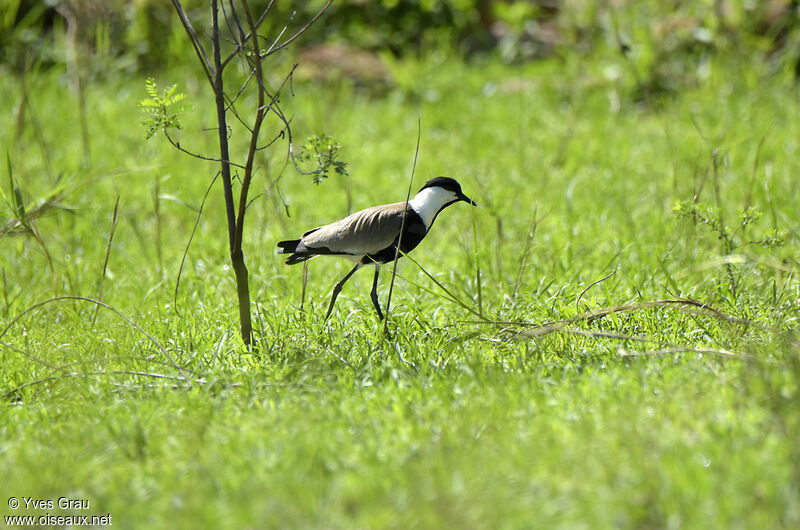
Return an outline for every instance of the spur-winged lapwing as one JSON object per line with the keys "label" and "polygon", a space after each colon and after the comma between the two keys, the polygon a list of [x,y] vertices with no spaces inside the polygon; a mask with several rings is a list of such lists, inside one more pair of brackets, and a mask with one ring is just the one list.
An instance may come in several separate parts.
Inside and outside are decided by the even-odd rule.
{"label": "spur-winged lapwing", "polygon": [[338,221],[306,232],[300,239],[278,242],[278,253],[292,253],[285,262],[291,266],[319,255],[341,256],[356,262],[354,268],[335,285],[326,318],[330,316],[336,299],[346,281],[362,266],[373,263],[375,267],[371,299],[380,319],[384,318],[377,298],[377,286],[380,265],[394,261],[398,242],[403,253],[408,253],[418,245],[429,231],[437,216],[445,207],[460,201],[475,205],[476,203],[463,194],[460,185],[456,180],[446,177],[438,177],[428,181],[410,201],[377,206],[360,211]]}

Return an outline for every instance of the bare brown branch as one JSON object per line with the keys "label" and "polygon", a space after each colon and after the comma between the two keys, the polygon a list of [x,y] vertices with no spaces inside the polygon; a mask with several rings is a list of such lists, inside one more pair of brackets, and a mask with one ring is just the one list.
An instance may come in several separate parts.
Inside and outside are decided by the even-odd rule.
{"label": "bare brown branch", "polygon": [[[232,52],[222,63],[223,68],[239,53],[243,50],[247,42],[255,32],[251,32],[243,36],[237,49]],[[258,29],[265,19],[274,4],[274,0],[270,0],[269,4],[266,7],[254,25],[256,30]]]}
{"label": "bare brown branch", "polygon": [[314,17],[303,27],[281,44],[277,46],[273,46],[264,57],[272,54],[286,47],[308,30],[324,13],[333,2],[333,0],[328,0],[326,3]]}
{"label": "bare brown branch", "polygon": [[219,158],[207,157],[190,151],[184,148],[170,136],[166,128],[165,127],[164,132],[165,136],[172,146],[184,153],[188,155],[198,159],[220,163],[225,162],[231,166],[238,167],[236,168],[244,169],[244,166],[235,163],[229,160],[225,161]]}
{"label": "bare brown branch", "polygon": [[199,59],[210,84],[214,87],[214,69],[211,64],[199,38],[183,8],[179,0],[171,0],[177,12]]}
{"label": "bare brown branch", "polygon": [[227,122],[223,76],[223,68],[221,62],[220,37],[218,19],[218,0],[211,0],[212,20],[212,37],[214,70],[213,89],[217,114],[217,127],[223,189],[226,208],[226,217],[228,230],[229,248],[231,253],[233,253],[235,238],[236,215],[230,166],[229,145],[227,134]]}
{"label": "bare brown branch", "polygon": [[234,249],[239,250],[241,249],[247,198],[251,181],[255,154],[257,150],[259,133],[265,115],[264,100],[264,85],[261,61],[257,59],[260,52],[258,37],[250,8],[246,0],[242,0],[243,9],[252,35],[251,39],[253,46],[255,77],[259,87],[255,121],[252,129],[251,138],[244,170],[244,176],[242,182],[242,187],[239,198],[239,206],[236,227],[236,233]]}

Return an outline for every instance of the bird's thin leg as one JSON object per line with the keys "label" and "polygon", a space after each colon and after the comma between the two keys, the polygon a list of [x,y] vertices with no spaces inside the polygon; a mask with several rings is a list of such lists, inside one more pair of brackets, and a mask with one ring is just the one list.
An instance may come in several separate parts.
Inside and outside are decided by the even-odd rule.
{"label": "bird's thin leg", "polygon": [[372,289],[371,294],[371,299],[379,317],[379,321],[384,319],[380,306],[377,293],[378,278],[379,274],[379,269],[380,265],[377,263],[375,263],[375,271]]}
{"label": "bird's thin leg", "polygon": [[362,266],[359,262],[346,276],[335,285],[330,303],[325,319],[327,320],[331,313],[335,303],[337,297],[346,281]]}

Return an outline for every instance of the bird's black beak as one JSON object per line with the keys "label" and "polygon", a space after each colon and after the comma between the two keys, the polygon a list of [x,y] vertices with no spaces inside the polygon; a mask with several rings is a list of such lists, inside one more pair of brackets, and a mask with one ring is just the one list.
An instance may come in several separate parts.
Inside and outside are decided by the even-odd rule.
{"label": "bird's black beak", "polygon": [[462,193],[458,198],[461,201],[468,202],[466,203],[470,204],[474,206],[477,206],[477,203],[476,203],[468,197]]}

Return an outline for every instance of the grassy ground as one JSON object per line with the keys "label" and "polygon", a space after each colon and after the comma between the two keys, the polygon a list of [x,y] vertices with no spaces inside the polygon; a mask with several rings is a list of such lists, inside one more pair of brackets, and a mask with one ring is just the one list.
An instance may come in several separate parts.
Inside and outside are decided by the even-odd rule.
{"label": "grassy ground", "polygon": [[[436,57],[393,65],[397,86],[381,93],[360,86],[299,84],[284,104],[293,115],[297,138],[324,131],[340,140],[352,177],[334,177],[318,186],[283,166],[280,149],[263,156],[246,235],[258,350],[248,354],[238,337],[232,274],[227,265],[221,189],[213,188],[189,252],[176,304],[172,297],[181,257],[215,167],[173,151],[162,138],[146,140],[135,105],[145,91],[143,78],[110,80],[88,86],[91,165],[84,164],[74,97],[59,74],[34,75],[22,130],[13,111],[0,116],[0,128],[16,181],[30,210],[60,183],[80,183],[35,224],[40,238],[6,236],[0,241],[3,288],[0,327],[0,463],[3,498],[89,499],[91,509],[77,512],[0,507],[1,515],[108,514],[117,527],[492,527],[791,528],[800,523],[800,416],[797,411],[800,347],[797,343],[800,107],[796,85],[783,74],[713,58],[703,79],[671,95],[640,93],[624,60],[602,56],[587,62],[573,59],[512,67],[479,60],[469,65]],[[481,209],[457,205],[445,211],[413,257],[440,285],[407,260],[400,263],[391,312],[392,341],[385,340],[369,302],[370,272],[361,272],[346,286],[329,323],[322,321],[330,290],[349,265],[321,258],[310,263],[306,312],[299,311],[302,268],[285,266],[275,252],[275,242],[346,214],[349,194],[354,209],[405,197],[420,117],[423,124],[415,188],[434,175],[456,176]],[[212,111],[201,81],[175,73],[159,75],[159,83],[179,82],[195,108],[184,117],[181,145],[213,153]],[[71,298],[25,310],[58,294],[98,298],[116,197],[120,207],[101,298],[119,313]],[[2,100],[19,103],[21,85],[10,76],[1,77]],[[186,387],[178,378],[173,361],[198,382]],[[600,318],[581,318],[592,312],[628,304]],[[384,301],[390,276],[385,272],[380,288]],[[682,298],[701,305],[658,302]],[[10,197],[5,171],[1,189]]]}

